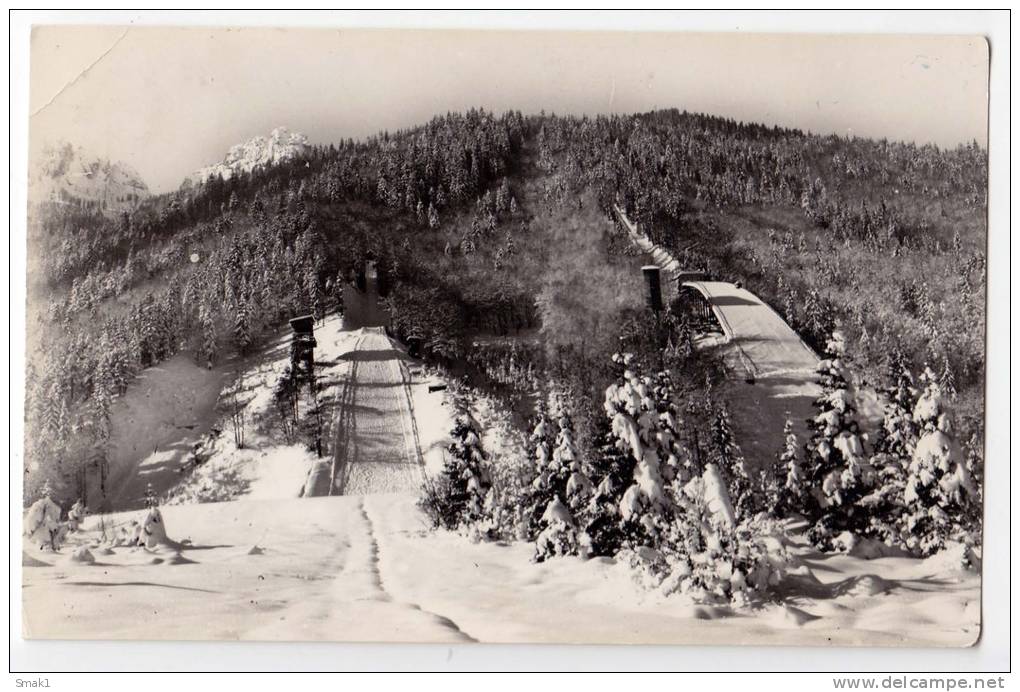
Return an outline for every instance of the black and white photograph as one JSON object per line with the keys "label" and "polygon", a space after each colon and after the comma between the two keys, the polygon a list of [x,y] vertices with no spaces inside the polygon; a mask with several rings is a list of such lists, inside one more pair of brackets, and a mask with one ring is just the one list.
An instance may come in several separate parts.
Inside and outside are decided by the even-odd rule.
{"label": "black and white photograph", "polygon": [[414,29],[331,26],[244,26],[54,22],[30,27],[26,206],[10,212],[26,225],[25,322],[10,337],[24,342],[24,436],[11,442],[21,501],[19,606],[24,640],[114,640],[956,648],[976,646],[983,633],[982,572],[986,553],[1009,548],[984,542],[986,466],[1010,464],[986,453],[986,313],[989,217],[989,40],[978,34]]}

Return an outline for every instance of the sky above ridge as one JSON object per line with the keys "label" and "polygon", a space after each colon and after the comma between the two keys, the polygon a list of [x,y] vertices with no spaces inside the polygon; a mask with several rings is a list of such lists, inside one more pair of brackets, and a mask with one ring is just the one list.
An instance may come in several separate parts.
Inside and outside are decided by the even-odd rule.
{"label": "sky above ridge", "polygon": [[472,108],[582,114],[642,112],[659,108],[674,108],[825,133],[852,134],[950,146],[973,140],[986,144],[988,47],[978,36],[940,36],[463,31],[174,28],[79,26],[46,26],[33,29],[30,61],[30,151],[58,138],[68,140],[94,153],[133,165],[155,193],[175,189],[195,169],[221,160],[229,147],[281,125],[305,134],[316,144],[417,125],[438,114]]}

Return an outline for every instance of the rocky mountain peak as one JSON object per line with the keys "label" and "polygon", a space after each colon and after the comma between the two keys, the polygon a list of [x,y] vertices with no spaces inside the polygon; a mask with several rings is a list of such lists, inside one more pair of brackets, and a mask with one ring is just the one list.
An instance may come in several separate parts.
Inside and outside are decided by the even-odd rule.
{"label": "rocky mountain peak", "polygon": [[142,200],[150,196],[150,191],[136,170],[126,162],[109,160],[86,151],[83,147],[64,141],[44,145],[39,155],[32,158],[28,182],[30,202],[36,204],[47,203],[72,204],[84,207],[93,207],[105,212],[113,212],[132,209]]}
{"label": "rocky mountain peak", "polygon": [[200,184],[217,175],[226,180],[241,172],[250,172],[257,167],[275,164],[307,153],[311,148],[307,137],[300,133],[290,131],[284,127],[277,127],[267,136],[256,136],[246,142],[234,145],[230,148],[221,162],[200,169],[186,179],[185,184]]}

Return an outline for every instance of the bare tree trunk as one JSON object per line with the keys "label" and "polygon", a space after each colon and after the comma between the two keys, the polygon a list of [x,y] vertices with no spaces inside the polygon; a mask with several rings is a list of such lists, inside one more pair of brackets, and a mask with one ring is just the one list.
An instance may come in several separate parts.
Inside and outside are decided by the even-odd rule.
{"label": "bare tree trunk", "polygon": [[244,410],[238,398],[238,391],[243,385],[243,374],[239,374],[238,378],[235,382],[232,392],[231,407],[231,421],[235,444],[239,450],[244,447],[245,439],[245,431]]}

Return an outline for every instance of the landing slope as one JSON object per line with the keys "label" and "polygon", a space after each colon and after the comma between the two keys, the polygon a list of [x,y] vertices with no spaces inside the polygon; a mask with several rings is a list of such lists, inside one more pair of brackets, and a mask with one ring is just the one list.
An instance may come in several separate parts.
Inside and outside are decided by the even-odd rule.
{"label": "landing slope", "polygon": [[[28,566],[23,567],[25,631],[32,638],[234,639],[423,642],[544,642],[813,645],[968,645],[980,632],[980,575],[956,570],[941,556],[926,561],[892,557],[866,560],[851,556],[818,554],[801,542],[791,546],[800,567],[784,584],[778,602],[751,609],[692,604],[684,599],[643,591],[624,562],[565,558],[534,565],[531,544],[474,543],[457,533],[429,531],[411,493],[361,496],[239,501],[163,508],[169,537],[194,541],[179,554],[118,546],[108,555],[95,550],[96,565],[75,564],[68,559],[69,547],[58,555],[28,547]],[[98,518],[92,517],[86,534],[73,539],[86,544],[98,539]],[[138,513],[106,516],[106,525],[127,522]]]}
{"label": "landing slope", "polygon": [[806,346],[795,331],[771,308],[752,293],[732,283],[719,281],[690,281],[683,284],[699,291],[714,311],[728,339],[728,343],[740,349],[746,367],[751,375],[759,377],[795,372],[815,373],[819,360],[812,350]]}

